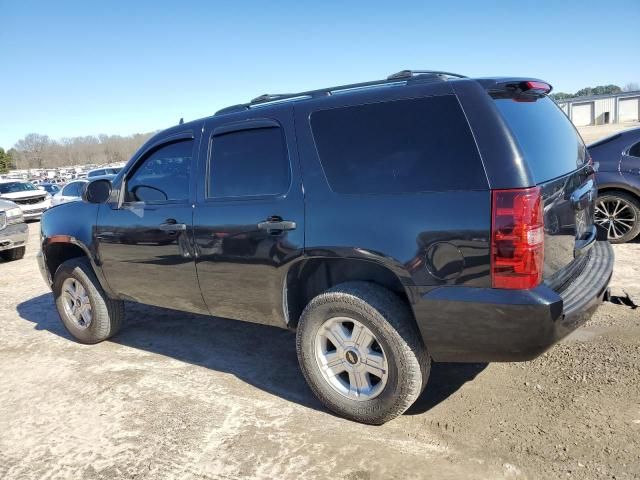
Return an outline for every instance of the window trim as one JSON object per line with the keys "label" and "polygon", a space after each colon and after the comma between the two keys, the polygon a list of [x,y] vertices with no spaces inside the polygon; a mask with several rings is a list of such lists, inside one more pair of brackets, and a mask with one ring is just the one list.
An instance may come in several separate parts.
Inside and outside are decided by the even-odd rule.
{"label": "window trim", "polygon": [[[209,137],[207,148],[204,193],[204,201],[216,203],[223,202],[228,202],[247,201],[269,199],[286,198],[291,190],[293,182],[293,170],[290,151],[285,130],[281,123],[274,119],[266,118],[262,118],[229,123],[221,125],[213,129]],[[275,194],[248,195],[228,196],[211,196],[210,191],[211,170],[213,161],[213,142],[215,137],[236,133],[261,129],[271,129],[276,127],[280,132],[285,152],[285,156],[288,163],[289,180],[288,184],[283,192]]]}
{"label": "window trim", "polygon": [[636,158],[640,158],[640,155],[632,155],[631,152],[632,149],[637,146],[640,150],[640,140],[636,139],[638,140],[635,141],[624,150],[623,154],[630,157]]}
{"label": "window trim", "polygon": [[[154,142],[144,149],[144,150],[124,173],[122,179],[118,196],[117,209],[122,209],[123,207],[142,204],[147,205],[174,205],[187,204],[190,202],[191,188],[191,180],[193,172],[194,162],[194,151],[196,151],[197,145],[193,132],[190,130],[181,132],[164,137]],[[160,149],[171,144],[193,140],[190,170],[190,176],[188,184],[189,195],[186,199],[159,201],[137,201],[133,202],[125,200],[129,180],[151,155]]]}

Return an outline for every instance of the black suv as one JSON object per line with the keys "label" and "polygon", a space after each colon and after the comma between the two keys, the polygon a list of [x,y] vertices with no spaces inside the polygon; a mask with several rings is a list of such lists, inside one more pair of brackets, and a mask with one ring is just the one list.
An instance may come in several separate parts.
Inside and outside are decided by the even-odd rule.
{"label": "black suv", "polygon": [[443,72],[403,71],[384,80],[287,95],[264,95],[248,103],[227,108],[208,118],[181,124],[156,135],[139,150],[114,180],[95,180],[85,188],[84,201],[55,206],[42,217],[41,271],[53,290],[58,311],[67,330],[82,343],[99,343],[116,333],[123,319],[123,300],[294,329],[300,367],[313,392],[334,412],[361,422],[381,424],[404,412],[419,396],[428,379],[431,360],[461,362],[514,361],[533,359],[585,321],[605,295],[614,264],[612,250],[593,223],[596,190],[593,168],[581,139],[563,112],[546,96],[552,87],[542,81],[518,78],[471,79]]}

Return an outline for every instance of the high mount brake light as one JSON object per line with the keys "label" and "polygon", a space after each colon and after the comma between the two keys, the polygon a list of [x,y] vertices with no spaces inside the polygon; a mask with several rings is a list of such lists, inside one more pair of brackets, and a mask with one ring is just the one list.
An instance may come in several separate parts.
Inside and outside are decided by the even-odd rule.
{"label": "high mount brake light", "polygon": [[522,189],[504,190],[492,190],[491,270],[492,286],[496,288],[511,289],[528,289],[533,288],[540,284],[542,280],[544,255],[544,232],[543,207],[540,187]]}
{"label": "high mount brake light", "polygon": [[534,91],[547,94],[552,90],[552,86],[544,82],[538,81],[527,81],[523,83],[523,91]]}

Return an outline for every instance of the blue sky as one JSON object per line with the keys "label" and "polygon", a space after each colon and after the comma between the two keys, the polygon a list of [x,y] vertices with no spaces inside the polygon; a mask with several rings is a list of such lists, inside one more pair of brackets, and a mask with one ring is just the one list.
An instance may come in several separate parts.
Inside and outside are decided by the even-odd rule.
{"label": "blue sky", "polygon": [[552,1],[522,2],[480,1],[433,2],[317,1],[226,2],[204,1],[58,1],[0,0],[0,147],[8,148],[31,131],[54,137],[145,132],[172,126],[181,116],[187,120],[210,115],[218,108],[250,99],[262,93],[287,92],[376,79],[405,68],[441,69],[473,76],[505,75],[534,76],[550,81],[557,91],[573,91],[598,84],[640,82],[639,49],[640,1]]}

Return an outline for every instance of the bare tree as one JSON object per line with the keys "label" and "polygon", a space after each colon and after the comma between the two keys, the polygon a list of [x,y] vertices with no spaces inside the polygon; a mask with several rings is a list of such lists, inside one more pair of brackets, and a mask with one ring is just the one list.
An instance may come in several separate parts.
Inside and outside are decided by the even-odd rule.
{"label": "bare tree", "polygon": [[108,135],[102,134],[98,136],[66,137],[62,138],[58,141],[50,139],[47,135],[29,134],[23,139],[16,143],[14,159],[18,162],[21,168],[42,168],[92,164],[101,164],[114,163],[128,160],[133,154],[153,133],[129,135],[128,136]]}
{"label": "bare tree", "polygon": [[640,84],[637,82],[629,82],[623,87],[623,91],[628,92],[635,91],[639,91],[640,89]]}
{"label": "bare tree", "polygon": [[18,141],[15,146],[16,149],[22,152],[27,162],[29,167],[33,167],[42,168],[45,163],[45,159],[44,155],[47,148],[51,143],[51,141],[47,135],[42,135],[35,133],[30,133],[23,139]]}

